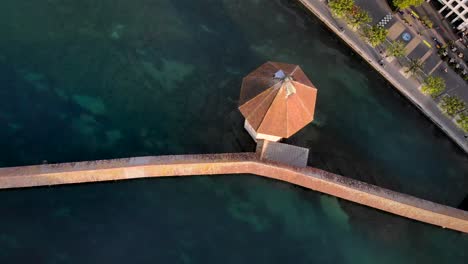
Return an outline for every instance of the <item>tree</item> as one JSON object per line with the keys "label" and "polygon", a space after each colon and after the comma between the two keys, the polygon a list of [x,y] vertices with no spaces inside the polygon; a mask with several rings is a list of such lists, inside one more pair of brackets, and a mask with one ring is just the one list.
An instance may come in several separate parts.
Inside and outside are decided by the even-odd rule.
{"label": "tree", "polygon": [[409,63],[405,72],[406,73],[411,73],[413,75],[417,73],[418,71],[422,71],[424,64],[418,59],[411,59]]}
{"label": "tree", "polygon": [[462,112],[456,120],[457,125],[463,130],[463,131],[468,133],[468,115]]}
{"label": "tree", "polygon": [[368,12],[357,6],[355,6],[351,11],[347,20],[350,25],[351,26],[355,28],[359,28],[362,24],[366,23],[370,23],[372,20]]}
{"label": "tree", "polygon": [[403,9],[407,8],[411,6],[417,6],[421,5],[424,1],[425,0],[393,0],[393,5],[400,9]]}
{"label": "tree", "polygon": [[464,110],[465,110],[465,103],[459,98],[455,96],[445,96],[441,101],[440,106],[443,112],[448,115],[450,116],[454,116],[458,113]]}
{"label": "tree", "polygon": [[401,57],[405,56],[405,44],[401,41],[394,41],[388,46],[387,51],[387,53],[391,56],[397,57]]}
{"label": "tree", "polygon": [[329,2],[329,6],[331,10],[334,15],[340,18],[346,17],[352,10],[354,6],[354,0],[332,0]]}
{"label": "tree", "polygon": [[422,92],[427,95],[429,95],[434,98],[441,94],[446,88],[446,85],[444,80],[440,77],[429,76],[424,80],[422,88]]}
{"label": "tree", "polygon": [[388,31],[388,30],[380,26],[372,26],[370,27],[366,27],[364,30],[363,35],[369,43],[370,45],[374,47],[380,44],[384,41],[385,41]]}

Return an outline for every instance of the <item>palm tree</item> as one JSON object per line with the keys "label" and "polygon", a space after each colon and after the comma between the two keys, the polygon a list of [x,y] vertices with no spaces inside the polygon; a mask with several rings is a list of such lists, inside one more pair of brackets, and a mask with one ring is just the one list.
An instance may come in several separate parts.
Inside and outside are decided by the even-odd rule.
{"label": "palm tree", "polygon": [[418,59],[410,59],[410,61],[408,65],[406,71],[405,69],[405,73],[410,73],[413,75],[415,75],[418,71],[422,71],[423,69],[424,64]]}

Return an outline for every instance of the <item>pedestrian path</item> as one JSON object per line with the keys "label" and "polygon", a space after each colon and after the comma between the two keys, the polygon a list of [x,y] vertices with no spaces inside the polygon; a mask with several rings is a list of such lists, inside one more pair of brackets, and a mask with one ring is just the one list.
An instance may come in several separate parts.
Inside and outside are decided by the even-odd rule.
{"label": "pedestrian path", "polygon": [[398,23],[394,23],[389,29],[388,36],[387,34],[388,39],[392,40],[392,41],[396,39],[404,32],[405,28],[403,25],[403,24],[396,22]]}

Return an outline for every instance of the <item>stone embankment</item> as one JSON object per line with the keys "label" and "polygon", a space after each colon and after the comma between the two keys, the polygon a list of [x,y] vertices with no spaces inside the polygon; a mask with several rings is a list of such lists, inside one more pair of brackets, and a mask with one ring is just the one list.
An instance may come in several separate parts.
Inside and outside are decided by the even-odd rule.
{"label": "stone embankment", "polygon": [[122,159],[31,166],[0,168],[0,189],[42,186],[109,181],[140,178],[200,175],[241,174],[252,174],[287,182],[391,213],[419,221],[463,232],[468,233],[468,212],[396,192],[310,167],[298,168],[278,163],[261,160],[256,153],[238,153],[236,154],[215,154],[141,157]]}

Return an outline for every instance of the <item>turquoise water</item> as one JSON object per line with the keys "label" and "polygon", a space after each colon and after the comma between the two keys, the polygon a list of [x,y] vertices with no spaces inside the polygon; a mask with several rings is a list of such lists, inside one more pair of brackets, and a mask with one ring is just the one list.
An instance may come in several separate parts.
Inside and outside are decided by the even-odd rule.
{"label": "turquoise water", "polygon": [[[240,84],[243,76],[268,60],[300,64],[319,90],[315,122],[287,141],[311,148],[310,165],[452,206],[458,206],[468,193],[468,158],[434,126],[357,56],[314,18],[291,1],[232,1],[187,0],[87,1],[50,0],[46,2],[2,1],[0,12],[0,114],[0,166],[7,166],[148,155],[253,151],[254,146],[242,126],[242,119],[236,108]],[[0,191],[0,260],[4,263],[28,263],[34,260],[40,263],[144,263],[148,262],[177,263],[261,262],[336,263],[467,263],[468,237],[459,233],[421,224],[286,184],[251,176],[221,176],[214,178],[204,177],[131,181],[117,183]]]}

